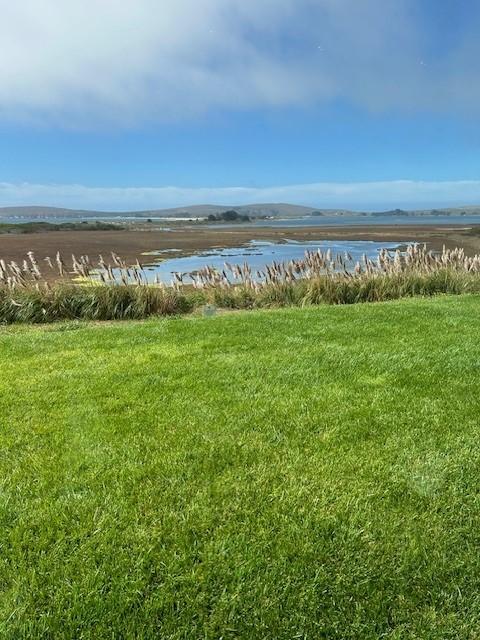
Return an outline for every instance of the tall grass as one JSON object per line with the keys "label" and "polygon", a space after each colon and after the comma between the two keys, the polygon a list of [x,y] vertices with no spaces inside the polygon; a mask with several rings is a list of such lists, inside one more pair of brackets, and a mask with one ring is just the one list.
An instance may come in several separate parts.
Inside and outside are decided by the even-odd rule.
{"label": "tall grass", "polygon": [[[113,253],[111,265],[100,256],[97,265],[92,264],[88,256],[73,257],[69,265],[59,253],[54,260],[45,258],[47,269],[56,273],[57,282],[49,284],[34,255],[30,252],[22,264],[0,260],[0,323],[26,322],[37,323],[76,319],[100,320],[139,319],[154,315],[162,316],[189,313],[208,302],[224,309],[238,309],[325,304],[349,304],[390,300],[417,295],[480,293],[480,256],[467,257],[461,249],[433,254],[424,246],[410,245],[405,252],[381,250],[375,262],[364,256],[361,262],[354,262],[348,254],[333,256],[330,251],[307,252],[304,259],[269,265],[264,271],[253,274],[248,264],[226,266],[221,272],[210,267],[188,274],[173,274],[171,286],[158,282],[150,283],[142,265],[128,266]],[[72,276],[80,280],[74,283]]]}
{"label": "tall grass", "polygon": [[154,287],[141,287],[133,285],[110,287],[103,285],[90,286],[78,285],[57,285],[49,288],[28,287],[14,291],[0,287],[0,321],[4,323],[24,322],[31,323],[51,322],[56,320],[79,319],[94,320],[139,319],[154,315],[169,315],[185,313],[193,310],[193,298],[172,289],[162,289]]}

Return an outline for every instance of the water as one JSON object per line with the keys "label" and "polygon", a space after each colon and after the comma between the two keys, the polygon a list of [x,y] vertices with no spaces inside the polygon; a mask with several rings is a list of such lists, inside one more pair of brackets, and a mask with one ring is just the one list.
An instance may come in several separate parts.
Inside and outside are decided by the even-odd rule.
{"label": "water", "polygon": [[[319,248],[324,251],[331,249],[333,254],[339,254],[350,253],[354,261],[361,259],[364,253],[370,258],[375,259],[382,248],[393,249],[404,243],[395,242],[357,241],[319,241],[297,242],[290,240],[281,244],[267,242],[253,241],[243,247],[216,249],[198,253],[190,256],[178,257],[170,257],[172,250],[164,252],[158,252],[157,257],[166,256],[163,260],[146,268],[147,275],[150,282],[154,281],[156,277],[166,284],[170,284],[174,272],[186,274],[199,270],[208,265],[220,271],[224,269],[224,263],[239,264],[248,263],[253,272],[260,271],[273,262],[287,262],[293,259],[303,259],[306,250],[315,251]],[[187,277],[184,282],[191,282]]]}
{"label": "water", "polygon": [[[301,218],[292,218],[265,220],[260,220],[248,223],[242,223],[222,224],[221,227],[281,227],[294,228],[298,227],[347,226],[368,226],[417,225],[424,226],[437,225],[468,226],[474,224],[480,224],[480,215],[451,216],[447,215],[416,216],[349,216],[308,216]],[[218,228],[218,225],[208,225],[212,228]]]}
{"label": "water", "polygon": [[[264,220],[258,220],[247,223],[231,223],[207,224],[203,221],[196,222],[186,218],[150,217],[154,224],[178,221],[192,227],[199,225],[203,227],[218,229],[225,228],[285,227],[290,228],[300,227],[335,226],[404,225],[457,225],[468,226],[474,224],[480,224],[480,215],[464,215],[394,216],[347,216],[306,216],[302,218],[280,218]],[[147,217],[140,217],[111,214],[107,216],[92,216],[58,217],[51,216],[39,217],[1,217],[0,222],[9,223],[42,222],[59,223],[67,222],[98,221],[124,223],[146,223]]]}

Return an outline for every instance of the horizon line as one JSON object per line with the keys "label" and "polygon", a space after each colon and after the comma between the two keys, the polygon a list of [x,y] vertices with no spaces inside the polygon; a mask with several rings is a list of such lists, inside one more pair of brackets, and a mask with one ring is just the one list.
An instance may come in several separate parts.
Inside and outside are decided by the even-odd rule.
{"label": "horizon line", "polygon": [[170,186],[148,187],[102,187],[77,184],[43,184],[24,182],[20,183],[0,182],[0,208],[27,207],[53,207],[67,209],[101,211],[113,213],[122,212],[178,209],[191,207],[212,206],[231,207],[273,205],[301,206],[314,209],[355,210],[359,212],[400,208],[404,209],[451,208],[478,206],[480,202],[480,180],[447,180],[443,181],[403,180],[352,182],[320,182],[260,187],[231,186],[223,187],[186,187]]}

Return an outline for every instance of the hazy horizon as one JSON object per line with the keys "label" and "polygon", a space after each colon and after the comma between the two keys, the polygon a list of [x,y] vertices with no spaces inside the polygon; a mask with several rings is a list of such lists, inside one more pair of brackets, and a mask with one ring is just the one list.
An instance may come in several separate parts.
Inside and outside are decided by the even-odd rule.
{"label": "hazy horizon", "polygon": [[[268,204],[285,204],[322,209],[346,209],[354,211],[377,211],[403,209],[459,208],[480,205],[480,181],[464,181],[456,183],[414,183],[410,181],[397,181],[386,183],[366,183],[348,184],[342,183],[298,185],[260,189],[240,187],[216,189],[182,189],[175,187],[145,188],[90,188],[79,185],[48,186],[42,185],[12,185],[0,184],[0,208],[37,206],[117,212],[181,208],[196,206],[214,205],[228,207]],[[458,198],[452,198],[449,194],[458,191]]]}
{"label": "hazy horizon", "polygon": [[188,206],[195,203],[284,201],[324,208],[388,209],[464,205],[480,203],[480,83],[480,4],[473,1],[393,0],[189,0],[159,4],[150,0],[138,0],[117,5],[101,0],[74,0],[68,3],[48,0],[5,5],[0,28],[3,54],[0,65],[0,206],[35,204],[75,208],[125,210]]}

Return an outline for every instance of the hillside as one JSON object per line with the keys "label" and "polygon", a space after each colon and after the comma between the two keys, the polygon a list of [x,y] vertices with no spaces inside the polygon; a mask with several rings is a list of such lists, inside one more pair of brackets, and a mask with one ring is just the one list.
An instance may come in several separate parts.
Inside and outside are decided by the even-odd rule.
{"label": "hillside", "polygon": [[67,323],[41,328],[0,329],[1,501],[0,636],[6,638],[198,638],[286,639],[476,638],[480,624],[478,597],[480,591],[478,507],[480,360],[480,297],[446,297],[381,304],[228,314],[216,317],[105,324]]}
{"label": "hillside", "polygon": [[220,213],[229,209],[234,209],[241,214],[253,217],[295,218],[307,216],[370,216],[374,217],[391,216],[419,216],[444,215],[456,216],[469,215],[480,215],[480,206],[469,206],[452,208],[407,210],[397,209],[382,211],[366,212],[343,209],[324,209],[284,203],[266,203],[268,204],[231,205],[198,205],[176,208],[118,212],[93,210],[73,209],[37,206],[9,207],[0,207],[0,219],[5,218],[31,219],[40,218],[84,218],[94,217],[98,218],[125,217],[152,218],[158,217],[177,218],[203,218]]}
{"label": "hillside", "polygon": [[71,218],[130,216],[143,218],[158,217],[186,218],[207,217],[212,214],[217,214],[232,208],[243,214],[252,216],[299,217],[312,214],[313,208],[284,204],[253,204],[240,206],[224,205],[198,205],[166,209],[115,212],[109,211],[67,209],[63,208],[35,206],[25,207],[0,207],[0,218],[5,217],[34,218],[38,217],[61,218]]}

